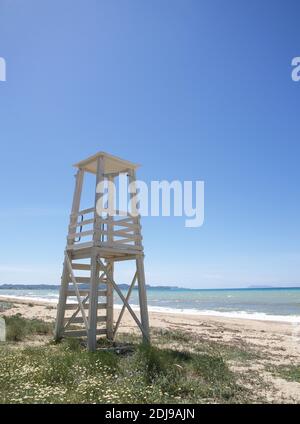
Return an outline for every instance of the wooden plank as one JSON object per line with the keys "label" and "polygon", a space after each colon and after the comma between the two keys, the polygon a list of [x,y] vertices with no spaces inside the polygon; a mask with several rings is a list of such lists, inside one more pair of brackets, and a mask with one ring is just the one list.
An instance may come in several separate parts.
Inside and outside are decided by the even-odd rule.
{"label": "wooden plank", "polygon": [[130,217],[130,216],[125,218],[123,217],[120,219],[114,219],[114,224],[118,223],[117,224],[119,225],[125,223],[123,224],[127,223],[132,224],[136,224],[136,217]]}
{"label": "wooden plank", "polygon": [[79,211],[76,215],[78,216],[88,214],[94,212],[95,212],[95,208],[93,207],[91,208],[86,209]]}
{"label": "wooden plank", "polygon": [[[65,306],[65,310],[76,310],[78,307],[78,303],[67,303]],[[98,303],[98,308],[96,309],[106,309],[107,307],[107,303]],[[85,304],[83,305],[84,309],[88,309],[89,307],[89,305],[87,304]]]}
{"label": "wooden plank", "polygon": [[[84,171],[81,169],[79,169],[76,175],[76,179],[74,192],[73,199],[72,208],[70,217],[70,221],[69,225],[71,226],[75,224],[77,220],[77,215],[80,205],[84,175]],[[75,240],[71,237],[74,232],[77,231],[69,227],[68,235],[67,240],[67,244],[73,244]]]}
{"label": "wooden plank", "polygon": [[79,277],[77,276],[75,277],[78,284],[90,284],[90,277]]}
{"label": "wooden plank", "polygon": [[[116,242],[115,241],[111,247],[107,242],[102,242],[97,245],[101,248],[99,249],[103,248],[104,251],[115,253],[118,249],[123,252],[122,253],[127,254],[125,253],[132,254],[133,252],[134,251],[139,251],[143,250],[143,247],[141,246],[131,245],[127,244],[123,244]],[[101,250],[100,253],[102,253]]]}
{"label": "wooden plank", "polygon": [[90,219],[89,219],[81,221],[71,225],[70,226],[69,228],[73,229],[78,227],[82,227],[86,225],[93,224],[94,222],[94,218]]}
{"label": "wooden plank", "polygon": [[119,221],[114,221],[114,227],[124,227],[139,231],[141,228],[142,227],[138,224],[128,223],[130,222],[126,223],[119,223]]}
{"label": "wooden plank", "polygon": [[91,268],[90,264],[86,264],[76,263],[72,262],[72,269],[75,270],[85,270],[89,271]]}
{"label": "wooden plank", "polygon": [[[93,241],[88,241],[90,242],[77,242],[76,244],[72,244],[67,246],[67,250],[75,250],[73,251],[84,249],[91,247],[95,246],[94,245]],[[84,251],[82,257],[84,258],[86,257],[86,253]],[[79,255],[77,258],[79,259]]]}
{"label": "wooden plank", "polygon": [[[72,324],[84,323],[83,319],[80,315],[79,317],[76,317],[72,319]],[[107,321],[107,317],[105,316],[98,316],[97,318],[97,322],[105,322]],[[68,323],[68,322],[70,318],[64,318],[64,322],[65,324]]]}
{"label": "wooden plank", "polygon": [[[78,284],[90,284],[90,277],[81,277],[77,276],[75,277]],[[103,279],[99,278],[98,280],[98,284],[104,284],[105,286],[106,282],[106,279],[102,278]],[[80,287],[79,288],[80,290]]]}
{"label": "wooden plank", "polygon": [[132,235],[130,234],[135,235],[133,231],[130,229],[125,229],[121,230],[114,231],[106,230],[101,230],[101,235],[105,235],[108,236],[108,241],[110,236],[119,236],[119,237],[123,236]]}
{"label": "wooden plank", "polygon": [[76,232],[78,233],[70,234],[68,237],[68,239],[73,239],[79,237],[84,237],[89,236],[94,234],[94,230],[87,230],[89,231]]}
{"label": "wooden plank", "polygon": [[141,241],[142,239],[143,238],[139,235],[132,235],[134,236],[128,235],[128,237],[117,239],[113,240],[117,243],[124,243],[136,241]]}
{"label": "wooden plank", "polygon": [[[138,230],[142,229],[141,228],[140,224],[132,223],[126,221],[125,223],[123,220],[113,220],[112,223],[113,226],[118,227],[126,227]],[[108,219],[99,217],[99,222],[102,224],[107,225],[108,223]]]}
{"label": "wooden plank", "polygon": [[136,259],[137,255],[141,255],[142,253],[140,252],[136,254],[127,254],[124,256],[116,256],[109,258],[111,260],[115,262],[119,262],[123,261],[134,260]]}
{"label": "wooden plank", "polygon": [[[90,293],[90,290],[88,289],[83,289],[79,290],[79,295],[81,296],[85,296]],[[98,293],[98,297],[102,296],[106,296],[107,292],[106,290],[100,290],[96,293]],[[76,292],[72,289],[70,289],[69,288],[67,296],[76,296]]]}
{"label": "wooden plank", "polygon": [[134,240],[128,239],[122,239],[114,241],[113,245],[111,246],[114,247],[121,247],[121,249],[124,245],[125,247],[128,246],[133,246],[135,245],[131,243],[134,243]]}
{"label": "wooden plank", "polygon": [[128,228],[121,228],[123,229],[115,230],[113,231],[113,235],[115,236],[122,235],[120,236],[125,236],[129,234],[135,235],[136,233],[134,229]]}
{"label": "wooden plank", "polygon": [[[139,234],[133,233],[132,230],[122,231],[124,230],[112,231],[112,232],[104,230],[104,232],[102,229],[101,234],[101,235],[105,235],[113,237],[120,237],[120,241],[122,239],[121,237],[129,238],[133,240],[138,240],[142,239],[142,236]],[[119,241],[119,239],[115,239],[115,241]],[[108,240],[109,242],[109,237]]]}

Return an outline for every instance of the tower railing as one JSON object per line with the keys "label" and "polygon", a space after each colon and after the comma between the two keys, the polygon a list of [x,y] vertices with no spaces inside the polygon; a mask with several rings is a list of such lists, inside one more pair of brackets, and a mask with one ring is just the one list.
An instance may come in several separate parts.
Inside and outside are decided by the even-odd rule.
{"label": "tower railing", "polygon": [[[95,226],[95,218],[96,212],[95,208],[90,208],[79,211],[76,215],[72,214],[70,218],[69,233],[67,238],[68,242],[67,248],[77,248],[88,243],[92,243],[97,246],[121,249],[135,248],[133,250],[142,250],[143,248],[142,244],[141,227],[138,216],[131,215],[130,213],[118,210],[114,211],[114,215],[103,214],[101,217],[98,217],[97,223],[99,227]],[[97,237],[95,240],[95,233]]]}

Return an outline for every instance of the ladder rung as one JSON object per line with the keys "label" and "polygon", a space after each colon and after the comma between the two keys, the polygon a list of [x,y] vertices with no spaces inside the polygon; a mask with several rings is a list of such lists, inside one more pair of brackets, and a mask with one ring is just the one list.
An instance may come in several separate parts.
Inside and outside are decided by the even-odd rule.
{"label": "ladder rung", "polygon": [[[70,303],[65,305],[65,310],[75,310],[79,308],[79,307],[78,303]],[[98,309],[105,309],[107,308],[107,304],[105,303],[99,303],[98,305]],[[85,310],[89,308],[89,305],[85,303],[83,306]]]}
{"label": "ladder rung", "polygon": [[[88,277],[83,277],[75,276],[76,282],[76,283],[81,284],[90,284],[90,278]],[[98,284],[105,284],[107,283],[107,279],[103,279],[105,278],[101,279],[101,282],[99,278],[98,280]]]}
{"label": "ladder rung", "polygon": [[75,276],[76,282],[79,284],[90,284],[90,278],[88,277],[81,277]]}
{"label": "ladder rung", "polygon": [[[80,317],[77,317],[73,318],[71,324],[73,324],[84,323],[84,322],[83,318],[79,316]],[[106,322],[106,316],[98,316],[97,318],[97,322]],[[67,318],[64,318],[64,324],[68,323],[71,317]]]}
{"label": "ladder rung", "polygon": [[[87,331],[85,330],[68,330],[63,333],[63,336],[78,337],[86,337],[87,335]],[[105,334],[106,336],[107,332],[106,329],[97,329],[96,331],[96,335],[100,335]]]}
{"label": "ladder rung", "polygon": [[[89,289],[81,289],[83,290],[79,290],[80,297],[81,296],[85,296],[91,293]],[[98,292],[98,296],[105,296],[107,295],[107,291],[105,290],[99,290]],[[76,294],[75,290],[69,290],[68,289],[67,296],[76,296]]]}
{"label": "ladder rung", "polygon": [[72,263],[72,269],[75,270],[89,270],[91,269],[91,265],[89,264]]}

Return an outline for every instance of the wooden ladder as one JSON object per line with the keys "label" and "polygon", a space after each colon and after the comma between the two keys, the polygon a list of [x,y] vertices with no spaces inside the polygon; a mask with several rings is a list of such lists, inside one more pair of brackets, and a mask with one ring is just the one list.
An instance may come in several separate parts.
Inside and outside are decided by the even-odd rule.
{"label": "wooden ladder", "polygon": [[[72,261],[69,256],[66,256],[62,280],[62,286],[64,305],[61,305],[62,315],[60,319],[62,324],[61,329],[60,336],[65,337],[69,336],[77,337],[88,336],[89,326],[90,302],[91,268],[91,264],[85,263],[80,263]],[[108,286],[110,286],[105,275],[99,275],[98,282],[99,287],[98,292],[97,315],[96,319],[97,323],[96,335],[105,335],[109,338],[113,337],[112,331],[109,327],[113,318],[108,316],[112,314],[112,308],[109,308],[113,294],[109,292]],[[70,298],[75,298],[76,300],[69,303]],[[78,271],[86,275],[77,275]]]}

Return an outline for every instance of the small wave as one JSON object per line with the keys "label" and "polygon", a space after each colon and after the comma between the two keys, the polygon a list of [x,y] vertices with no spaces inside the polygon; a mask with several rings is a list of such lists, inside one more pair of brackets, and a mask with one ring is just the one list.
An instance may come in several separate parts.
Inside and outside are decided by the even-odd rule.
{"label": "small wave", "polygon": [[29,300],[36,301],[47,302],[56,304],[58,300],[58,294],[57,296],[53,295],[48,297],[46,296],[42,297],[38,296],[30,296],[22,295],[24,296],[16,295],[0,295],[0,299],[11,299],[24,300],[31,301]]}
{"label": "small wave", "polygon": [[[264,313],[256,312],[252,313],[244,311],[221,312],[214,310],[207,310],[185,309],[148,306],[149,312],[155,312],[169,314],[196,315],[194,316],[211,316],[229,318],[248,319],[252,320],[280,322],[295,323],[300,323],[300,315],[273,315]],[[131,305],[133,310],[139,310],[139,305]],[[121,305],[114,305],[119,309],[123,306]]]}
{"label": "small wave", "polygon": [[[300,323],[300,315],[275,315],[258,312],[236,311],[199,310],[191,308],[189,309],[172,308],[168,307],[152,306],[148,306],[149,312],[156,312],[166,314],[195,315],[193,316],[211,316],[229,318],[246,319],[250,320],[269,321],[277,322],[296,323]],[[58,294],[52,294],[52,295],[43,297],[37,296],[32,296],[4,295],[0,295],[0,299],[5,298],[46,302],[57,304],[58,298]],[[136,304],[131,304],[132,310],[139,310],[139,306]],[[121,309],[123,305],[119,304],[115,304],[115,309]],[[75,298],[73,299],[68,299],[68,302],[74,302]]]}

